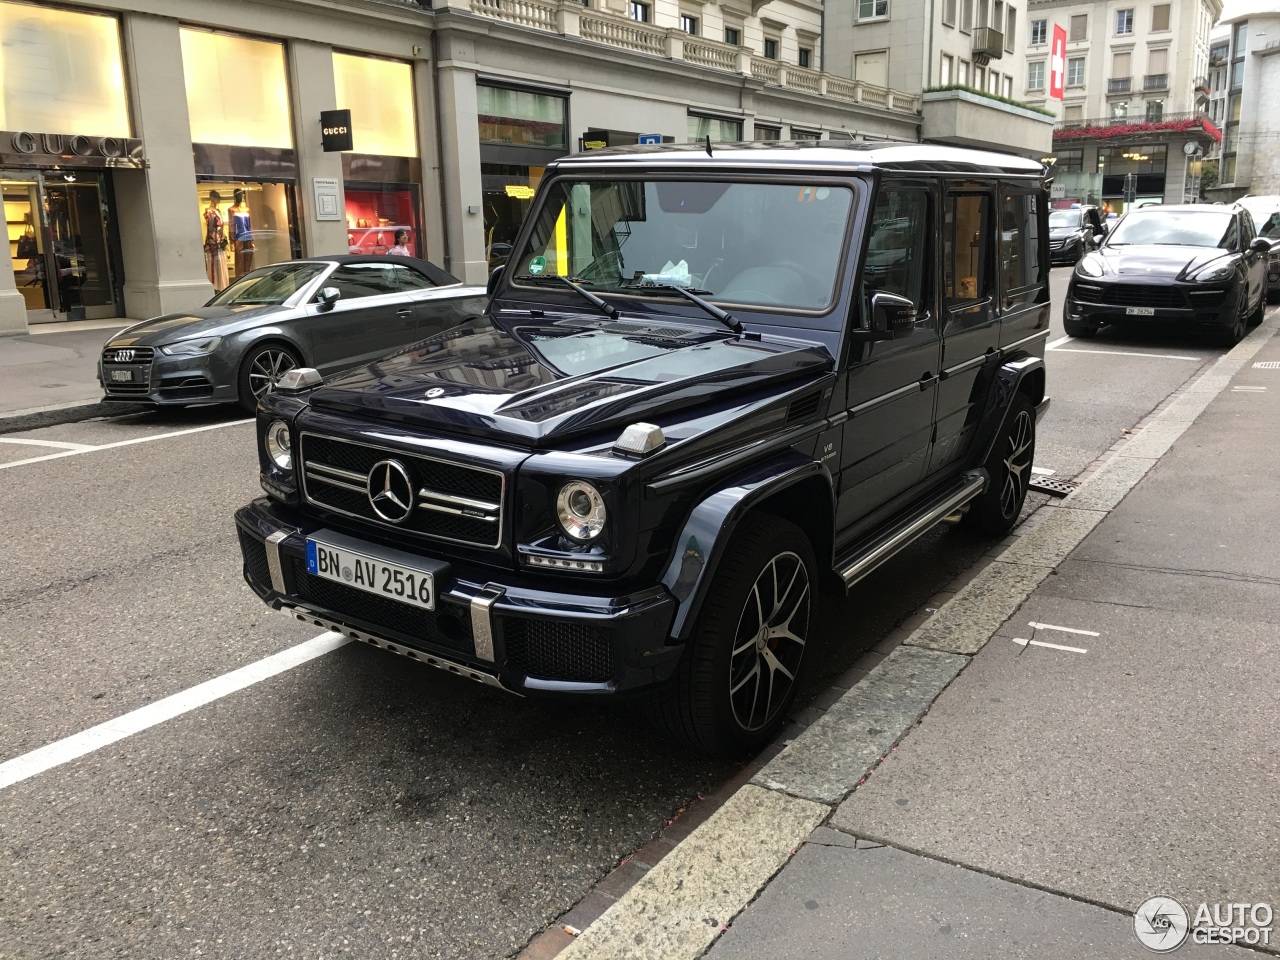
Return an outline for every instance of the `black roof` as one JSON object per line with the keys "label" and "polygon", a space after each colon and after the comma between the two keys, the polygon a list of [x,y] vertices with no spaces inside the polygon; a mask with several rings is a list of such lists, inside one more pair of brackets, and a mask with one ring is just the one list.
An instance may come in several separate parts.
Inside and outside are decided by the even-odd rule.
{"label": "black roof", "polygon": [[318,262],[344,264],[359,263],[367,263],[371,261],[398,263],[411,267],[426,275],[436,286],[442,286],[462,283],[459,279],[431,262],[422,259],[400,255],[382,254],[339,254],[335,255],[320,255],[296,258],[287,262]]}
{"label": "black roof", "polygon": [[939,145],[912,143],[833,141],[764,141],[756,142],[712,144],[710,149],[696,144],[667,144],[617,147],[577,154],[554,161],[556,167],[576,168],[580,166],[642,164],[651,169],[710,165],[742,169],[827,167],[848,170],[888,169],[923,172],[973,173],[1027,176],[1044,176],[1047,169],[1041,162],[1012,154]]}

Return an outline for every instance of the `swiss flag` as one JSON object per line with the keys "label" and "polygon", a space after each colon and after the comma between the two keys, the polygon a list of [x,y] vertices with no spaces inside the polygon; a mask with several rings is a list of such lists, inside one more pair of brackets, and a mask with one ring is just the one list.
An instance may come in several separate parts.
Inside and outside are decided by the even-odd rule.
{"label": "swiss flag", "polygon": [[1050,80],[1049,85],[1049,95],[1051,99],[1062,100],[1064,95],[1066,62],[1066,53],[1067,35],[1066,30],[1062,26],[1054,25],[1053,29],[1049,67]]}

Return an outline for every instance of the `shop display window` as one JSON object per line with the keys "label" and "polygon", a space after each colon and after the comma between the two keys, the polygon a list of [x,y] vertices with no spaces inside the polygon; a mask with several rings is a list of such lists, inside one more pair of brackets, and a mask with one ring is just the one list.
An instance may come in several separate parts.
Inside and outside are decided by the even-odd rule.
{"label": "shop display window", "polygon": [[566,99],[562,97],[484,85],[477,85],[480,141],[484,143],[559,149],[567,149],[566,118]]}
{"label": "shop display window", "polygon": [[23,3],[0,2],[0,130],[128,138],[131,134],[118,22],[113,16],[77,12]]}
{"label": "shop display window", "polygon": [[10,256],[16,286],[23,298],[27,310],[43,310],[52,306],[47,289],[47,278],[44,260],[43,238],[39,229],[37,185],[34,180],[0,180]]}
{"label": "shop display window", "polygon": [[278,183],[223,181],[202,181],[197,184],[198,212],[207,275],[216,290],[220,291],[232,281],[256,268],[296,257],[298,248],[293,185]]}
{"label": "shop display window", "polygon": [[283,44],[183,27],[180,32],[187,101],[193,142],[236,146],[292,148],[289,96]]}
{"label": "shop display window", "polygon": [[349,108],[352,112],[353,151],[362,154],[411,157],[418,157],[412,69],[408,63],[334,52],[333,60],[336,101],[339,108]]}
{"label": "shop display window", "polygon": [[491,269],[506,262],[519,230],[530,208],[545,168],[507,164],[482,163],[481,168],[484,211],[486,254]]}
{"label": "shop display window", "polygon": [[347,183],[344,190],[349,253],[379,255],[388,253],[418,257],[422,255],[418,222],[417,186],[405,184],[385,185]]}

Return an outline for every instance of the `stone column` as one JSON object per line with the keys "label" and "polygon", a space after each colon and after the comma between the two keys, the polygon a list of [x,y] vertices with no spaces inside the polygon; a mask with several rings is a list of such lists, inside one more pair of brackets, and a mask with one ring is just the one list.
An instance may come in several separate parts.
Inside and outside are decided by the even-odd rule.
{"label": "stone column", "polygon": [[[331,46],[295,39],[289,43],[288,67],[291,92],[291,106],[299,178],[297,195],[303,256],[348,254],[348,234],[344,217],[338,220],[317,221],[313,178],[333,178],[339,182],[339,208],[344,209],[342,153],[323,151],[320,112],[337,108]],[[343,104],[353,109],[353,124],[358,123],[358,104]]]}
{"label": "stone column", "polygon": [[[25,300],[17,289],[11,259],[7,254],[0,257],[0,336],[15,334],[25,334],[28,330]],[[0,200],[0,212],[3,212],[3,202]]]}
{"label": "stone column", "polygon": [[484,284],[487,280],[488,264],[485,256],[482,184],[480,166],[478,107],[474,64],[445,59],[437,63],[443,176],[442,191],[448,218],[445,226],[447,247],[449,254],[447,269],[466,283]]}
{"label": "stone column", "polygon": [[146,170],[117,170],[112,173],[124,272],[125,313],[137,320],[203,305],[213,294],[204,265],[203,242],[181,51],[178,20],[128,12],[122,17],[122,38],[136,136],[142,139],[149,165]]}
{"label": "stone column", "polygon": [[434,64],[425,58],[414,61],[413,70],[416,104],[416,119],[422,181],[422,202],[424,218],[421,231],[422,246],[419,255],[443,267],[446,259],[445,225],[449,214],[442,195],[441,146],[439,141]]}

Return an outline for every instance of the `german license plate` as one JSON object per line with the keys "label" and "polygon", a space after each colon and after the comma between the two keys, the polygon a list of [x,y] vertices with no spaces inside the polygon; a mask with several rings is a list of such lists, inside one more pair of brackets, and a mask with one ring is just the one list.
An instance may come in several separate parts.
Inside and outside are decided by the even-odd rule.
{"label": "german license plate", "polygon": [[1154,316],[1154,308],[1148,307],[1128,307],[1126,310],[1126,315],[1133,316]]}
{"label": "german license plate", "polygon": [[129,368],[124,369],[114,369],[110,370],[110,381],[118,383],[131,383],[134,379],[134,371]]}
{"label": "german license plate", "polygon": [[433,572],[384,560],[342,545],[308,539],[306,543],[307,570],[311,575],[331,580],[368,593],[389,598],[427,610],[434,610],[435,602]]}

